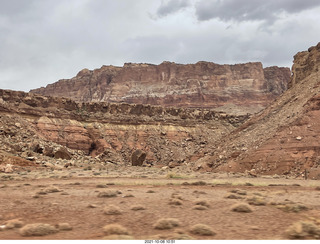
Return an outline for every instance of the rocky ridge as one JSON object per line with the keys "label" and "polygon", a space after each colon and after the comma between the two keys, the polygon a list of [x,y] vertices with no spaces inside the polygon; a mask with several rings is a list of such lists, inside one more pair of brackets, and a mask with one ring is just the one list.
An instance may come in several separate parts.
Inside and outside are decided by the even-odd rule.
{"label": "rocky ridge", "polygon": [[2,144],[0,149],[15,156],[19,156],[26,165],[30,165],[30,160],[44,162],[49,160],[52,164],[58,158],[65,160],[83,160],[96,161],[103,164],[109,163],[119,165],[131,165],[131,156],[137,149],[146,153],[146,159],[150,164],[159,165],[179,165],[203,156],[208,152],[204,149],[207,144],[224,136],[248,119],[248,115],[242,116],[233,116],[205,109],[165,108],[158,106],[131,104],[93,103],[78,103],[72,100],[64,98],[46,97],[34,94],[4,90],[0,90],[0,135]]}
{"label": "rocky ridge", "polygon": [[307,169],[310,178],[320,179],[320,153],[318,136],[320,132],[320,127],[318,122],[320,118],[320,95],[320,75],[319,71],[320,63],[320,42],[317,46],[309,48],[309,51],[301,52],[294,56],[293,75],[290,84],[290,89],[283,94],[264,110],[250,119],[223,139],[217,144],[211,146],[212,155],[201,159],[195,164],[195,168],[215,171],[250,172],[254,175],[257,174],[272,174],[303,175]]}
{"label": "rocky ridge", "polygon": [[242,114],[258,112],[273,101],[277,96],[285,91],[290,78],[290,69],[273,66],[263,69],[262,64],[258,62],[232,65],[221,65],[209,62],[199,62],[195,64],[178,64],[170,62],[164,62],[158,65],[126,63],[123,67],[106,66],[93,70],[83,69],[73,79],[65,79],[38,89],[31,90],[32,93],[49,96],[67,97],[80,102],[109,102],[158,105],[165,106],[200,108],[214,108],[219,111]]}

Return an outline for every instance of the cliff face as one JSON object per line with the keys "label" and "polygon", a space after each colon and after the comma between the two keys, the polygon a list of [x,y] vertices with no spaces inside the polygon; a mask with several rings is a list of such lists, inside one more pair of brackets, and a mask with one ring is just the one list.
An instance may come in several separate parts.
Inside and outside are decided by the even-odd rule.
{"label": "cliff face", "polygon": [[103,66],[99,69],[91,71],[87,69],[80,71],[77,76],[69,80],[61,80],[44,88],[35,89],[30,92],[48,96],[67,97],[82,102],[122,102],[140,104],[146,104],[166,106],[202,108],[215,108],[219,110],[228,112],[239,111],[245,113],[257,112],[268,104],[277,96],[286,90],[287,84],[290,78],[290,72],[289,68],[270,67],[263,70],[261,63],[251,63],[231,65],[220,65],[208,62],[199,62],[195,64],[189,64],[185,65],[168,62],[164,62],[159,65],[143,64],[134,64],[130,63],[126,64],[122,67],[108,66]]}
{"label": "cliff face", "polygon": [[52,155],[49,148],[59,148],[58,144],[65,147],[70,151],[72,158],[81,160],[87,155],[93,160],[101,160],[101,163],[110,162],[117,164],[130,164],[130,159],[133,152],[138,149],[146,152],[148,162],[164,165],[180,164],[200,158],[208,153],[205,149],[206,145],[224,136],[248,118],[247,116],[231,116],[206,109],[168,108],[150,105],[103,103],[78,103],[70,99],[53,97],[46,97],[29,93],[0,90],[0,139],[2,143],[0,150],[11,152],[16,156],[23,156],[30,155],[41,158],[43,154]]}
{"label": "cliff face", "polygon": [[218,143],[219,147],[211,155],[199,162],[198,166],[209,170],[241,172],[249,171],[253,174],[278,174],[299,175],[304,173],[305,169],[308,169],[309,178],[320,179],[320,149],[319,142],[320,126],[318,122],[320,118],[320,43],[315,47],[309,48],[309,51],[301,52],[294,56],[293,73],[293,77],[290,84],[290,88],[280,97],[266,109],[253,117]]}
{"label": "cliff face", "polygon": [[318,45],[309,48],[308,51],[304,51],[297,53],[294,57],[294,63],[292,67],[292,72],[293,74],[288,86],[291,87],[300,82],[308,76],[319,71],[320,49],[320,43],[316,44]]}

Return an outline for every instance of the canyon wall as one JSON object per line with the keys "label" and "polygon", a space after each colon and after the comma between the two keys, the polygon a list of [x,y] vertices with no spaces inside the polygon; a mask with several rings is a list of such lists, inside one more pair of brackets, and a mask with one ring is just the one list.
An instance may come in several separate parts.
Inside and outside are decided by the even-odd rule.
{"label": "canyon wall", "polygon": [[248,171],[252,174],[274,174],[303,175],[307,169],[309,178],[314,179],[320,179],[320,146],[319,142],[320,126],[318,122],[320,118],[320,42],[316,47],[312,47],[307,51],[301,52],[294,56],[293,72],[293,76],[288,90],[265,110],[254,116],[219,142],[211,147],[212,155],[200,160],[195,165],[200,168],[204,168],[208,170],[220,171],[243,172]]}
{"label": "canyon wall", "polygon": [[159,105],[166,106],[200,108],[212,108],[230,113],[253,113],[261,110],[287,89],[287,84],[290,79],[290,68],[269,67],[264,69],[260,62],[230,65],[221,65],[209,62],[199,62],[195,64],[178,64],[170,62],[164,62],[159,65],[126,63],[123,67],[105,66],[94,70],[82,69],[75,78],[61,80],[53,84],[30,91],[34,93],[47,96],[67,97],[80,102],[109,102]]}
{"label": "canyon wall", "polygon": [[29,155],[33,152],[45,153],[52,143],[63,146],[71,150],[71,157],[81,159],[85,155],[115,164],[130,164],[131,156],[134,151],[139,149],[147,153],[147,161],[156,164],[173,166],[195,160],[207,154],[205,146],[219,139],[244,122],[249,116],[233,116],[205,109],[175,108],[166,108],[158,106],[136,104],[96,103],[78,103],[70,99],[53,97],[47,97],[29,93],[0,90],[0,130],[1,142],[7,142],[0,146],[0,150],[11,151],[21,156]]}

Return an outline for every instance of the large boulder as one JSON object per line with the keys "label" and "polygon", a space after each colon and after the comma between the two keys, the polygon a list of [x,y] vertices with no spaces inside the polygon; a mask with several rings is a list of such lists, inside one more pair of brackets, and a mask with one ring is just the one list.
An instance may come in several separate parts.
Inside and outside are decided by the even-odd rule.
{"label": "large boulder", "polygon": [[137,150],[135,150],[132,154],[131,158],[132,166],[142,166],[142,165],[146,158],[146,153],[139,149]]}
{"label": "large boulder", "polygon": [[59,159],[63,159],[70,160],[72,157],[70,153],[68,152],[66,148],[65,148],[62,147],[58,149],[54,154],[54,158]]}

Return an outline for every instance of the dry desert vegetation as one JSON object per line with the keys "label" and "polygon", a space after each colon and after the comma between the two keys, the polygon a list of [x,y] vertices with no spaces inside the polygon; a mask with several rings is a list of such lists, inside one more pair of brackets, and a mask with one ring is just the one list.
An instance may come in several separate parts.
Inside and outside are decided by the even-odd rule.
{"label": "dry desert vegetation", "polygon": [[74,239],[144,239],[172,239],[176,240],[229,239],[320,239],[320,182],[312,180],[296,179],[277,176],[252,177],[242,174],[182,172],[178,169],[128,166],[106,170],[90,169],[37,170],[8,174],[1,174],[0,195],[0,236],[1,240]]}

